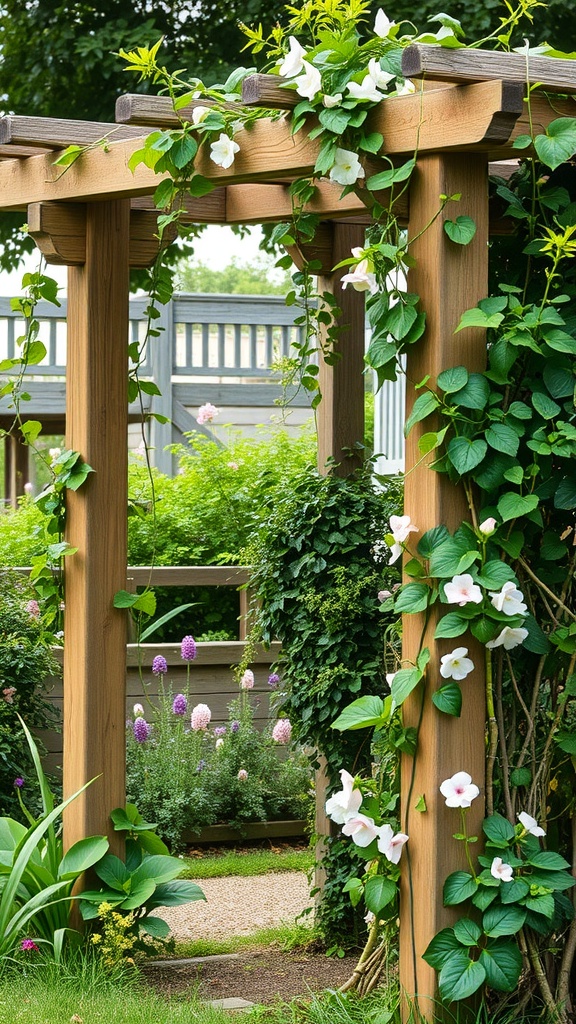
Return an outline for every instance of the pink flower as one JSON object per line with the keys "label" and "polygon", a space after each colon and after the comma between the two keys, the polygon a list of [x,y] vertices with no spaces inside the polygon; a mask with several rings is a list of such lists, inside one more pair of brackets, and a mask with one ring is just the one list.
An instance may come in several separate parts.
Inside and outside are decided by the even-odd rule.
{"label": "pink flower", "polygon": [[495,518],[489,517],[480,524],[478,528],[481,534],[486,537],[490,537],[495,531],[497,527],[497,522]]}
{"label": "pink flower", "polygon": [[356,815],[348,817],[342,829],[343,834],[352,838],[353,842],[360,847],[367,847],[374,839],[378,838],[379,832],[373,819],[361,813],[357,813]]}
{"label": "pink flower", "polygon": [[337,824],[344,824],[349,817],[353,815],[358,811],[363,799],[360,789],[354,789],[354,777],[344,769],[339,772],[342,785],[342,790],[334,794],[327,800],[325,808],[328,816]]}
{"label": "pink flower", "polygon": [[17,691],[16,687],[10,686],[2,690],[3,697],[7,704],[13,704],[13,698]]}
{"label": "pink flower", "polygon": [[363,258],[364,250],[360,247],[354,247],[351,251],[353,256],[359,261],[356,265],[351,268],[350,272],[344,275],[341,279],[342,285],[345,289],[349,283],[355,290],[361,292],[369,291],[372,293],[377,290],[377,282],[373,270],[373,265],[368,258]]}
{"label": "pink flower", "polygon": [[290,721],[286,718],[281,718],[276,722],[272,732],[272,737],[274,741],[280,744],[286,744],[290,742],[292,731],[292,727]]}
{"label": "pink flower", "polygon": [[240,781],[246,781],[248,777],[248,772],[244,769],[242,768],[238,771],[237,778]]}
{"label": "pink flower", "polygon": [[32,599],[27,602],[26,606],[26,610],[30,617],[37,620],[40,618],[41,613],[39,604],[37,600]]}
{"label": "pink flower", "polygon": [[254,673],[248,668],[244,673],[241,679],[240,684],[241,688],[246,690],[254,688]]}
{"label": "pink flower", "polygon": [[385,824],[379,827],[378,843],[377,843],[379,851],[392,863],[397,864],[400,859],[403,845],[408,841],[408,835],[401,833],[394,834],[392,828],[389,824]]}
{"label": "pink flower", "polygon": [[481,603],[483,599],[481,591],[479,586],[473,582],[472,576],[468,573],[454,576],[452,580],[444,585],[445,596],[448,603],[455,603],[462,607],[470,602],[475,603]]}
{"label": "pink flower", "polygon": [[480,791],[478,787],[473,783],[470,775],[465,772],[458,772],[450,778],[444,781],[440,786],[440,791],[445,798],[446,806],[451,807],[469,807],[474,799],[479,795]]}
{"label": "pink flower", "polygon": [[474,664],[471,659],[467,658],[468,648],[460,647],[449,653],[441,657],[440,675],[444,678],[451,678],[455,680],[462,680],[474,670]]}
{"label": "pink flower", "polygon": [[201,731],[207,728],[211,719],[211,710],[206,704],[200,703],[193,708],[191,715],[191,727],[193,731]]}
{"label": "pink flower", "polygon": [[23,939],[21,942],[21,949],[24,951],[39,951],[38,945],[31,939]]}
{"label": "pink flower", "polygon": [[490,872],[493,877],[503,882],[509,882],[513,881],[513,870],[511,866],[507,864],[499,857],[495,857],[492,862],[490,869]]}
{"label": "pink flower", "polygon": [[197,422],[198,424],[203,425],[206,423],[212,422],[213,418],[219,414],[219,410],[212,404],[208,402],[201,406],[198,413]]}

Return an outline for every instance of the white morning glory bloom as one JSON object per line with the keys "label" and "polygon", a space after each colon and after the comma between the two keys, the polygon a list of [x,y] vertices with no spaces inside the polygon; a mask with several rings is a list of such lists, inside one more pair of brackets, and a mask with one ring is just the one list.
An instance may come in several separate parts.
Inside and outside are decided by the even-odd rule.
{"label": "white morning glory bloom", "polygon": [[458,772],[450,778],[444,781],[440,786],[440,791],[445,798],[446,805],[449,807],[456,807],[465,808],[470,806],[472,802],[480,793],[478,786],[473,783],[470,775],[465,772]]}
{"label": "white morning glory bloom", "polygon": [[240,146],[232,139],[224,133],[220,133],[219,139],[211,144],[210,153],[210,159],[216,164],[225,169],[229,168],[234,161],[235,155],[240,150]]}
{"label": "white morning glory bloom", "polygon": [[343,93],[337,93],[333,95],[327,94],[323,94],[322,100],[323,106],[329,109],[333,108],[339,105],[342,101],[343,97]]}
{"label": "white morning glory bloom", "polygon": [[397,96],[413,94],[416,92],[416,87],[414,83],[409,79],[405,79],[403,84],[397,88],[396,93]]}
{"label": "white morning glory bloom", "polygon": [[367,100],[373,102],[378,102],[383,98],[383,94],[379,92],[372,76],[368,73],[363,79],[361,83],[352,81],[347,84],[347,88],[352,98],[358,100]]}
{"label": "white morning glory bloom", "polygon": [[474,663],[467,657],[468,649],[460,646],[450,653],[441,657],[440,674],[444,679],[464,680],[474,669]]}
{"label": "white morning glory bloom", "polygon": [[411,532],[419,532],[419,530],[411,521],[411,517],[407,515],[401,516],[391,515],[389,523],[389,531],[393,539],[393,543],[390,547],[391,552],[391,556],[389,564],[392,564],[401,556],[403,549],[402,545],[406,542]]}
{"label": "white morning glory bloom", "polygon": [[353,247],[352,254],[355,258],[360,259],[360,262],[341,278],[342,287],[346,288],[348,284],[351,284],[354,290],[362,292],[367,291],[373,292],[377,291],[377,285],[376,278],[373,272],[373,265],[367,258],[361,259],[364,250],[360,247]]}
{"label": "white morning glory bloom", "polygon": [[502,645],[505,650],[511,650],[522,644],[529,634],[527,629],[520,627],[511,627],[505,626],[496,638],[486,643],[487,649],[493,649]]}
{"label": "white morning glory bloom", "polygon": [[383,824],[378,830],[378,850],[392,863],[397,864],[400,859],[403,845],[407,842],[409,837],[405,834],[401,833],[394,834],[392,827],[388,824]]}
{"label": "white morning glory bloom", "polygon": [[352,838],[353,842],[360,847],[367,847],[372,841],[378,837],[379,831],[373,819],[363,814],[359,813],[349,817],[343,826],[342,831],[343,834]]}
{"label": "white morning glory bloom", "polygon": [[292,78],[299,74],[303,68],[304,59],[306,52],[295,37],[289,36],[289,52],[284,59],[279,68],[279,75],[286,78]]}
{"label": "white morning glory bloom", "polygon": [[352,775],[344,769],[341,769],[340,774],[342,786],[342,790],[332,795],[326,802],[326,813],[336,824],[344,824],[350,816],[356,814],[362,802],[362,792],[358,789],[354,789],[354,779]]}
{"label": "white morning glory bloom", "polygon": [[375,34],[381,38],[388,38],[391,28],[396,24],[388,18],[383,9],[379,9],[376,15],[374,29]]}
{"label": "white morning glory bloom", "polygon": [[503,882],[509,882],[513,881],[513,870],[511,866],[507,864],[499,857],[495,857],[492,862],[490,869],[490,872],[493,877]]}
{"label": "white morning glory bloom", "polygon": [[508,615],[527,614],[527,605],[523,602],[524,595],[516,586],[512,581],[507,581],[502,587],[501,592],[488,592],[491,598],[491,602],[495,609]]}
{"label": "white morning glory bloom", "polygon": [[482,603],[482,594],[479,586],[473,582],[472,576],[468,573],[454,576],[453,579],[444,585],[445,596],[448,603],[454,603],[463,606],[469,603]]}
{"label": "white morning glory bloom", "polygon": [[368,68],[369,74],[375,85],[378,89],[385,89],[396,76],[381,69],[379,58],[374,58],[369,61]]}
{"label": "white morning glory bloom", "polygon": [[491,536],[495,531],[497,527],[497,522],[495,518],[489,517],[484,521],[480,524],[478,528],[480,533],[487,537]]}
{"label": "white morning glory bloom", "polygon": [[330,180],[344,186],[353,184],[360,178],[365,177],[365,171],[355,153],[341,148],[336,148],[334,163],[329,173]]}
{"label": "white morning glory bloom", "polygon": [[300,95],[306,98],[311,102],[322,88],[321,75],[317,68],[304,60],[302,63],[303,74],[295,80],[296,88],[296,92]]}
{"label": "white morning glory bloom", "polygon": [[519,820],[525,830],[536,837],[543,837],[547,834],[542,827],[538,825],[537,820],[524,811],[517,814]]}

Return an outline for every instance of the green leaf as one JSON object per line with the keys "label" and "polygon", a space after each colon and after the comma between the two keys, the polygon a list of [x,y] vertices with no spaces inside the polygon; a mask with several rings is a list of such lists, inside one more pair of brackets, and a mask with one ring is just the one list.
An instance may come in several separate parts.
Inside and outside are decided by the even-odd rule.
{"label": "green leaf", "polygon": [[500,497],[497,507],[498,511],[503,523],[528,514],[538,507],[539,499],[537,495],[533,494],[523,496],[513,492],[506,492]]}
{"label": "green leaf", "polygon": [[554,737],[555,741],[559,748],[559,749],[573,757],[576,757],[576,733],[572,733],[565,731],[560,731]]}
{"label": "green leaf", "polygon": [[510,882],[502,883],[499,888],[499,894],[500,900],[503,904],[518,903],[526,896],[529,891],[530,887],[527,881],[522,878],[515,878]]}
{"label": "green leaf", "polygon": [[422,674],[417,668],[412,669],[402,669],[395,673],[391,686],[391,690],[394,709],[400,707],[417,685],[422,677]]}
{"label": "green leaf", "polygon": [[542,894],[540,895],[526,899],[524,904],[527,910],[541,915],[550,920],[554,916],[555,908],[554,897],[550,894]]}
{"label": "green leaf", "polygon": [[469,378],[469,374],[467,370],[464,366],[459,366],[443,371],[438,376],[437,381],[438,387],[447,394],[458,391],[467,384]]}
{"label": "green leaf", "polygon": [[457,939],[453,928],[445,928],[436,934],[430,942],[427,948],[423,954],[423,959],[432,967],[436,970],[440,970],[452,957],[455,953],[462,951],[462,945]]}
{"label": "green leaf", "polygon": [[527,863],[541,870],[558,871],[568,869],[571,865],[559,854],[552,851],[539,851],[539,852],[527,858]]}
{"label": "green leaf", "polygon": [[545,164],[553,170],[570,159],[576,151],[576,118],[561,117],[556,119],[548,124],[545,135],[536,135],[534,142],[535,150],[541,162]]}
{"label": "green leaf", "polygon": [[340,731],[355,730],[360,728],[375,727],[381,728],[389,720],[390,712],[385,703],[379,696],[367,695],[359,698],[346,707],[333,723],[331,727]]}
{"label": "green leaf", "polygon": [[511,581],[517,581],[512,567],[505,562],[496,559],[492,559],[485,564],[481,572],[477,577],[477,582],[487,590],[500,590],[505,583]]}
{"label": "green leaf", "polygon": [[417,546],[417,552],[424,558],[429,559],[436,548],[451,536],[448,530],[443,524],[432,528],[426,531],[420,539]]}
{"label": "green leaf", "polygon": [[157,906],[176,906],[199,900],[207,900],[200,887],[195,883],[185,880],[176,880],[171,882],[162,883],[156,887],[153,897],[146,902],[149,908]]}
{"label": "green leaf", "polygon": [[482,951],[478,961],[486,972],[486,981],[489,986],[497,991],[513,992],[517,986],[522,968],[522,956],[516,944],[505,939],[498,939],[488,944]]}
{"label": "green leaf", "polygon": [[488,447],[485,441],[481,439],[471,440],[465,437],[455,437],[449,442],[447,450],[449,460],[460,475],[471,472],[484,459]]}
{"label": "green leaf", "polygon": [[444,884],[443,893],[443,901],[445,906],[450,906],[458,904],[468,899],[476,892],[477,884],[474,878],[469,872],[461,871],[456,871],[448,876]]}
{"label": "green leaf", "polygon": [[146,916],[140,919],[138,923],[141,929],[155,938],[166,938],[170,933],[170,927],[166,921],[162,918],[151,916]]}
{"label": "green leaf", "polygon": [[464,950],[455,952],[451,959],[441,969],[438,980],[439,986],[439,992],[442,999],[449,1002],[466,999],[479,989],[485,983],[486,975],[484,967],[477,961],[472,960]]}
{"label": "green leaf", "polygon": [[465,946],[475,946],[478,942],[482,934],[481,929],[477,923],[466,918],[462,918],[457,921],[454,926],[454,933],[459,942]]}
{"label": "green leaf", "polygon": [[483,918],[483,929],[486,935],[494,938],[516,934],[524,925],[526,918],[526,910],[516,905],[500,906],[490,906],[484,913]]}
{"label": "green leaf", "polygon": [[521,767],[513,770],[510,775],[510,779],[511,785],[515,787],[524,786],[529,786],[532,780],[532,773],[530,769],[526,767]]}
{"label": "green leaf", "polygon": [[397,168],[391,168],[372,176],[367,179],[366,186],[369,191],[377,191],[390,188],[394,183],[407,180],[410,176],[415,166],[415,160],[412,159]]}
{"label": "green leaf", "polygon": [[423,611],[427,608],[431,595],[431,591],[429,586],[423,583],[412,582],[403,586],[399,592],[394,605],[396,612],[408,612],[415,613]]}
{"label": "green leaf", "polygon": [[533,392],[532,397],[532,403],[535,410],[545,419],[550,419],[558,416],[562,411],[561,407],[552,399],[547,395],[541,392]]}
{"label": "green leaf", "polygon": [[454,393],[452,397],[452,401],[455,405],[466,408],[481,410],[487,405],[490,395],[490,386],[488,381],[484,375],[477,373],[471,373],[467,383],[459,391]]}
{"label": "green leaf", "polygon": [[25,439],[26,443],[32,446],[42,431],[42,424],[38,421],[32,420],[28,420],[20,423],[20,430]]}
{"label": "green leaf", "polygon": [[542,335],[548,346],[555,351],[562,353],[572,354],[576,354],[576,339],[566,332],[559,329],[542,329]]}
{"label": "green leaf", "polygon": [[107,838],[103,836],[91,836],[78,841],[70,847],[62,859],[58,868],[58,878],[72,880],[98,862],[107,852],[109,845]]}
{"label": "green leaf", "polygon": [[114,595],[113,604],[115,608],[128,608],[133,607],[138,599],[139,594],[130,593],[124,590],[120,590]]}
{"label": "green leaf", "polygon": [[154,893],[156,889],[156,883],[151,879],[144,878],[131,886],[130,892],[122,902],[122,908],[126,910],[132,910],[143,906]]}
{"label": "green leaf", "polygon": [[391,879],[381,875],[377,875],[369,878],[365,885],[364,898],[365,904],[368,910],[377,915],[386,906],[394,899],[398,891],[397,886]]}
{"label": "green leaf", "polygon": [[461,618],[457,613],[451,612],[441,618],[436,626],[435,635],[435,639],[452,638],[462,635],[469,628],[469,620]]}
{"label": "green leaf", "polygon": [[485,819],[483,826],[483,830],[487,838],[495,845],[501,848],[507,848],[515,836],[515,830],[512,824],[500,814],[495,814]]}
{"label": "green leaf", "polygon": [[441,712],[456,717],[460,717],[462,706],[462,693],[460,688],[457,683],[453,682],[444,685],[437,690],[432,695],[432,702]]}
{"label": "green leaf", "polygon": [[175,857],[162,855],[145,856],[138,868],[132,872],[132,884],[136,885],[145,880],[151,879],[157,884],[164,882],[168,882],[177,877],[183,871],[184,867],[181,859]]}
{"label": "green leaf", "polygon": [[507,425],[502,423],[495,423],[487,429],[484,436],[490,447],[498,451],[515,456],[518,451],[520,439],[516,431]]}
{"label": "green leaf", "polygon": [[573,475],[564,478],[560,483],[556,490],[554,497],[554,506],[559,509],[570,510],[576,508],[576,479]]}
{"label": "green leaf", "polygon": [[415,424],[425,419],[439,407],[440,401],[437,395],[431,391],[427,391],[417,397],[410,415],[406,421],[404,430],[406,438]]}
{"label": "green leaf", "polygon": [[444,231],[452,242],[461,245],[467,245],[474,238],[476,231],[476,225],[472,218],[465,216],[458,216],[455,221],[447,220],[444,223]]}
{"label": "green leaf", "polygon": [[399,342],[407,335],[417,319],[417,312],[414,306],[398,301],[390,310],[386,318],[386,330]]}
{"label": "green leaf", "polygon": [[471,327],[478,327],[486,329],[491,328],[497,328],[502,322],[504,318],[503,314],[499,312],[492,313],[490,314],[479,308],[474,308],[464,312],[454,333],[457,333],[462,330]]}
{"label": "green leaf", "polygon": [[430,558],[430,574],[435,577],[450,579],[455,575],[463,572],[473,564],[479,557],[479,551],[468,550],[470,542],[467,538],[455,537],[449,537],[434,550]]}
{"label": "green leaf", "polygon": [[[121,893],[126,894],[127,890],[126,886],[130,881],[130,874],[121,860],[115,854],[107,854],[95,867],[95,872],[102,881],[112,889]],[[83,898],[88,898],[83,894],[79,894]]]}
{"label": "green leaf", "polygon": [[362,899],[364,894],[364,885],[360,878],[354,877],[349,879],[343,887],[343,891],[349,893],[351,903],[354,907],[358,905]]}

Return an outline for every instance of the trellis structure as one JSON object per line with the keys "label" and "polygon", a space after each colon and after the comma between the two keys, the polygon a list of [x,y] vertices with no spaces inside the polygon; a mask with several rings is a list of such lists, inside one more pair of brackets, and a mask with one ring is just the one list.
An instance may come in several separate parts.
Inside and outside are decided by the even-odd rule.
{"label": "trellis structure", "polygon": [[[64,671],[64,783],[66,796],[96,774],[102,777],[65,812],[66,844],[92,833],[107,831],[109,810],[124,802],[124,695],[125,615],[113,608],[113,593],[124,585],[126,561],[126,471],[128,283],[129,264],[142,261],[142,234],[153,255],[155,224],[150,199],[159,178],[142,164],[132,173],[126,165],[148,127],[179,127],[167,99],[135,95],[119,99],[116,126],[9,116],[0,122],[0,208],[26,210],[33,235],[49,260],[69,264],[69,333],[68,442],[97,470],[82,489],[68,498],[68,540],[79,549],[66,570],[66,651]],[[370,129],[383,133],[386,155],[400,161],[419,153],[403,215],[415,242],[411,289],[420,295],[428,316],[425,338],[408,356],[408,385],[456,364],[482,371],[486,357],[484,333],[475,327],[453,334],[462,312],[487,294],[488,239],[492,225],[487,186],[490,161],[514,158],[513,140],[530,131],[524,104],[526,57],[413,46],[404,51],[404,73],[425,78],[421,93],[384,100],[370,115]],[[408,995],[419,993],[421,1012],[433,1017],[436,976],[420,957],[431,937],[454,918],[442,904],[442,880],[461,865],[461,852],[452,840],[453,822],[438,792],[438,782],[465,768],[478,781],[484,776],[485,718],[482,657],[474,657],[476,668],[466,686],[462,717],[441,716],[428,700],[424,706],[417,761],[405,756],[402,774],[402,829],[408,832],[411,882],[403,886],[401,905],[401,984]],[[340,199],[341,188],[321,181],[310,207],[326,223],[314,244],[322,265],[321,289],[333,288],[342,309],[342,358],[333,366],[321,366],[319,467],[333,456],[343,475],[356,463],[350,451],[363,436],[363,312],[361,295],[341,289],[331,268],[364,239],[365,207],[356,194]],[[291,136],[289,120],[263,118],[238,137],[241,149],[229,170],[215,166],[201,149],[197,167],[218,188],[203,199],[188,199],[187,214],[193,221],[230,224],[275,221],[291,216],[287,182],[312,173],[318,149],[303,133]],[[419,427],[407,439],[405,509],[423,531],[442,522],[453,530],[467,514],[460,494],[445,476],[430,472],[418,451]],[[546,92],[576,93],[576,69],[573,62],[530,58],[529,78],[541,84],[531,101],[533,122],[541,132],[552,119],[573,110],[569,100],[547,98]],[[441,215],[421,234],[437,212],[439,195],[461,194],[459,211],[476,221],[476,236],[466,248],[455,246],[445,235]],[[279,89],[277,77],[255,76],[246,82],[245,102],[275,109],[292,107],[295,94]],[[107,135],[107,147],[91,149],[64,173],[53,165],[53,150],[74,143],[91,143]],[[420,646],[423,623],[419,615],[408,615],[404,624],[404,657],[411,662]],[[446,641],[433,641],[434,622],[429,622],[425,641],[431,652],[428,678],[435,682]],[[417,691],[404,705],[407,725],[420,716],[421,696]],[[481,799],[470,810],[470,830],[478,831],[484,814]],[[425,795],[426,812],[414,810],[419,796]],[[494,211],[492,229],[506,230]],[[410,409],[415,393],[409,385],[407,403]],[[468,636],[465,641],[474,653],[476,641]]]}

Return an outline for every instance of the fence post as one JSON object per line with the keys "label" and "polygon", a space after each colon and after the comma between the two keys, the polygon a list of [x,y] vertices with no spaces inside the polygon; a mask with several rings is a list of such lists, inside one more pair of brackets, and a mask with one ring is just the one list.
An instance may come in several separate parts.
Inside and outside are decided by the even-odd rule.
{"label": "fence post", "polygon": [[174,321],[175,309],[174,301],[170,300],[167,304],[160,306],[160,317],[152,323],[153,329],[161,331],[160,336],[149,338],[149,354],[152,378],[159,388],[161,395],[152,397],[151,411],[167,418],[167,423],[162,423],[152,417],[150,424],[150,444],[152,448],[151,459],[153,465],[164,474],[174,476],[174,458],[170,452],[164,449],[173,442],[172,415],[173,415],[172,372],[174,359],[175,329]]}

